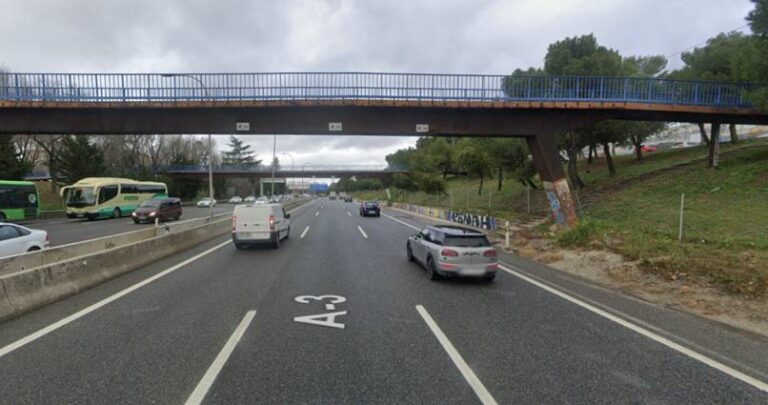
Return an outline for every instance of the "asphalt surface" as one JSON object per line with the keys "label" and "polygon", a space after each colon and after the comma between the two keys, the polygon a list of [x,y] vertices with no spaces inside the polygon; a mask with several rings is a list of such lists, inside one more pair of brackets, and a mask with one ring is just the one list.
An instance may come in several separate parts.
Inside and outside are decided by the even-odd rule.
{"label": "asphalt surface", "polygon": [[[430,282],[423,270],[405,259],[405,238],[415,231],[390,217],[359,218],[355,204],[316,199],[292,213],[291,237],[276,250],[266,247],[239,251],[222,237],[16,319],[0,325],[0,388],[3,403],[180,403],[197,398],[207,403],[482,403],[592,403],[681,404],[768,403],[768,393],[707,364],[504,271],[490,284],[463,280]],[[711,347],[707,337],[699,341],[709,351],[762,374],[768,348],[764,341],[686,316],[678,321],[696,333],[717,332],[735,342],[731,348]],[[159,278],[80,317],[71,315],[151,277]],[[620,311],[654,314],[645,304],[613,298]],[[660,313],[650,326],[664,331],[679,315]],[[387,211],[389,215],[412,226],[423,226],[422,220]],[[590,297],[586,286],[567,285]],[[29,338],[31,334],[53,325],[59,327]],[[294,318],[320,315],[298,322]]]}
{"label": "asphalt surface", "polygon": [[[25,226],[34,229],[48,230],[51,240],[51,246],[57,246],[136,230],[153,225],[148,223],[134,224],[131,218],[127,216],[122,218],[112,219],[102,219],[90,221],[86,219],[71,219],[61,218],[31,221],[23,224]],[[184,207],[180,221],[208,216],[210,212],[208,208]],[[221,204],[215,207],[215,214],[232,212],[234,205]]]}

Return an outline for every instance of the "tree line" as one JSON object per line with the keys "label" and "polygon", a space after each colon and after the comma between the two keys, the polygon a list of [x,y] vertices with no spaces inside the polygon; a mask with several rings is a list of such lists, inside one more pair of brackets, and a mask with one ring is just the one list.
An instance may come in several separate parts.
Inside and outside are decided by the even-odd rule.
{"label": "tree line", "polygon": [[[722,33],[708,40],[704,46],[682,53],[683,68],[672,71],[666,70],[668,61],[664,55],[624,56],[617,50],[601,45],[593,34],[565,38],[549,45],[542,66],[516,70],[504,80],[503,90],[511,97],[522,87],[514,85],[524,79],[540,76],[583,76],[661,78],[684,80],[702,80],[765,83],[768,73],[768,0],[752,0],[756,7],[746,16],[753,34],[736,32]],[[419,139],[415,148],[400,149],[386,158],[390,166],[412,170],[413,176],[395,176],[394,185],[405,190],[418,190],[433,193],[445,191],[445,177],[467,175],[481,179],[478,193],[482,193],[484,181],[495,175],[500,190],[505,173],[524,183],[535,186],[531,180],[535,172],[523,142],[513,139],[477,138],[425,138]],[[578,172],[577,162],[585,149],[589,164],[601,150],[611,176],[616,173],[612,151],[613,144],[632,148],[637,162],[642,163],[644,159],[642,146],[648,138],[663,131],[667,124],[660,122],[635,122],[616,120],[608,120],[560,134],[559,145],[567,163],[568,176],[574,187],[580,188],[585,185]],[[709,135],[704,124],[699,124],[702,142],[710,146],[710,167],[716,166],[718,149],[711,147],[713,140],[720,132],[719,124],[712,124]],[[768,110],[768,89],[754,91],[746,95],[758,108]],[[729,124],[731,143],[739,142],[735,125]],[[568,91],[583,92],[588,90],[576,86]]]}
{"label": "tree line", "polygon": [[[173,165],[206,166],[209,160],[209,151],[207,138],[191,135],[17,135],[13,136],[0,136],[0,179],[21,179],[34,171],[48,174],[53,182],[60,186],[72,184],[85,177],[122,177],[140,180],[158,180],[166,182],[172,195],[187,199],[195,198],[204,184],[196,179],[174,178],[157,174],[162,167]],[[215,142],[212,146],[214,166],[220,163],[244,167],[261,165],[262,161],[245,141],[231,135],[226,150],[218,154]],[[224,178],[214,177],[214,186],[217,195],[223,195],[228,184]],[[272,162],[279,169],[279,159]]]}

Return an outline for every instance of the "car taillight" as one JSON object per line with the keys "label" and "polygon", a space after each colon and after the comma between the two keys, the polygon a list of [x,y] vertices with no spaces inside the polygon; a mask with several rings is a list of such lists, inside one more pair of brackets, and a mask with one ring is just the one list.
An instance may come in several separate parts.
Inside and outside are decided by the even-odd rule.
{"label": "car taillight", "polygon": [[457,251],[450,249],[444,249],[441,251],[441,255],[445,257],[458,257],[459,255]]}
{"label": "car taillight", "polygon": [[235,232],[236,228],[236,221],[237,219],[235,215],[233,215],[232,220],[232,232]]}
{"label": "car taillight", "polygon": [[269,218],[269,222],[270,230],[274,230],[275,228],[275,220],[274,215],[270,215]]}
{"label": "car taillight", "polygon": [[46,232],[45,242],[46,240],[46,242],[50,242],[50,233]]}
{"label": "car taillight", "polygon": [[497,252],[495,249],[491,249],[486,251],[485,251],[483,255],[486,257],[497,257]]}

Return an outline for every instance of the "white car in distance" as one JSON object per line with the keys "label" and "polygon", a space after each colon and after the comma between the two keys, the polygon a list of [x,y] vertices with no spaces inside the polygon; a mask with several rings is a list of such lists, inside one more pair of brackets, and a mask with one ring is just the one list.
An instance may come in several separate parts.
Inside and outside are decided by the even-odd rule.
{"label": "white car in distance", "polygon": [[207,197],[202,199],[197,202],[197,207],[202,208],[206,208],[217,205],[216,204],[216,200]]}
{"label": "white car in distance", "polygon": [[257,200],[255,196],[248,196],[244,199],[243,203],[249,204],[247,203],[253,203]]}
{"label": "white car in distance", "polygon": [[49,247],[50,243],[48,231],[31,229],[20,225],[7,223],[0,223],[0,257],[4,257],[40,250]]}

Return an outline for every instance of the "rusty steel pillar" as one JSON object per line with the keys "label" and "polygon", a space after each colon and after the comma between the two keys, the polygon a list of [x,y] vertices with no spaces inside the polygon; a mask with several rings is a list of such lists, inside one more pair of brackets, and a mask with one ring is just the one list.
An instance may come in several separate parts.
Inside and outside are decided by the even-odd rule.
{"label": "rusty steel pillar", "polygon": [[539,134],[526,138],[536,168],[543,183],[551,209],[552,214],[556,222],[561,225],[567,227],[576,225],[579,220],[577,215],[573,198],[566,178],[558,148],[557,141],[558,137],[554,134]]}

